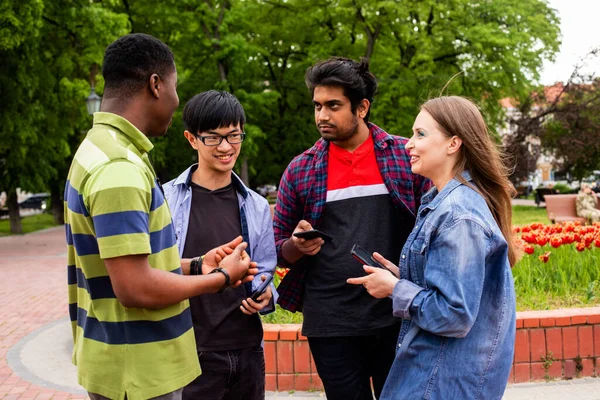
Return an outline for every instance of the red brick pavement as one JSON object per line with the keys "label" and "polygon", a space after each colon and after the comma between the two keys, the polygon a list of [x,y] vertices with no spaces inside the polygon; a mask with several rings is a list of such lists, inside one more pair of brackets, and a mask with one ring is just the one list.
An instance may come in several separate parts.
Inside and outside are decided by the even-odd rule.
{"label": "red brick pavement", "polygon": [[23,236],[0,237],[0,399],[7,400],[26,399],[53,400],[81,399],[85,397],[42,387],[33,384],[17,376],[7,364],[7,353],[9,349],[28,334],[45,325],[67,316],[66,251],[63,228],[59,227],[44,231]]}

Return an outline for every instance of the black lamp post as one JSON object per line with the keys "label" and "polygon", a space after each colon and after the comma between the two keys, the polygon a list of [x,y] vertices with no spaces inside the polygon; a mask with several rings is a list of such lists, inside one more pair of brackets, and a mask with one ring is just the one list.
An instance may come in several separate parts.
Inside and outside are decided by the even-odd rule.
{"label": "black lamp post", "polygon": [[95,89],[96,76],[98,69],[98,64],[92,64],[90,71],[90,78],[89,80],[91,88],[91,93],[86,99],[86,105],[88,114],[92,115],[100,110],[101,102],[101,97],[96,94]]}
{"label": "black lamp post", "polygon": [[92,115],[100,110],[101,101],[101,97],[96,94],[94,86],[91,86],[91,91],[90,95],[86,98],[86,103],[87,111],[89,115]]}

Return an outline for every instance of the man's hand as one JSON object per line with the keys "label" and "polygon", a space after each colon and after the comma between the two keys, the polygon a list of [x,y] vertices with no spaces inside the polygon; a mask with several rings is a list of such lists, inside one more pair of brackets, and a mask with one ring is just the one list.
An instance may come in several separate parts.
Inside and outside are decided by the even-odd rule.
{"label": "man's hand", "polygon": [[363,277],[355,278],[349,278],[346,283],[357,285],[363,285],[370,295],[376,298],[385,298],[391,295],[395,286],[399,279],[390,272],[380,268],[368,266],[364,265],[364,269],[368,275]]}
{"label": "man's hand", "polygon": [[258,269],[256,263],[251,261],[249,255],[244,251],[248,246],[246,242],[243,242],[236,246],[232,253],[224,257],[219,264],[219,266],[227,271],[230,277],[230,285],[236,287],[243,283],[253,281],[254,275],[258,273]]}
{"label": "man's hand", "polygon": [[[271,286],[268,286],[266,291],[257,298],[258,302],[254,302],[249,296],[246,300],[243,300],[240,309],[243,313],[247,315],[251,315],[256,313],[262,310],[270,303],[272,296],[272,291]],[[264,282],[267,276],[263,275],[262,274],[261,279]]]}
{"label": "man's hand", "polygon": [[[308,255],[316,255],[320,250],[324,242],[323,238],[317,238],[308,240],[296,237],[297,236],[292,235],[290,239],[295,248],[302,253]],[[302,219],[298,224],[293,233],[312,230],[313,228],[310,223]]]}
{"label": "man's hand", "polygon": [[242,243],[243,239],[242,236],[239,236],[230,242],[217,247],[212,249],[205,254],[202,264],[202,274],[206,275],[219,265],[219,264],[227,255],[232,254],[235,248]]}

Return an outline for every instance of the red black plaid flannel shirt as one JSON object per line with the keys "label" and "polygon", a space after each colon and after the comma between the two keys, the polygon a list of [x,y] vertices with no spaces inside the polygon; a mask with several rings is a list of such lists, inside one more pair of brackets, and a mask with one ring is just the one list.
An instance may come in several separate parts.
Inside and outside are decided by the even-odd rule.
{"label": "red black plaid flannel shirt", "polygon": [[[278,287],[279,298],[278,302],[282,308],[294,312],[302,310],[305,269],[301,263],[292,266],[282,257],[282,245],[291,236],[299,221],[303,219],[309,222],[314,228],[318,230],[324,205],[326,200],[327,182],[328,142],[320,138],[314,146],[292,160],[286,169],[280,181],[274,217],[274,232],[279,266],[291,268]],[[416,216],[422,194],[429,190],[430,184],[428,180],[411,172],[410,158],[405,148],[406,138],[390,135],[377,126],[369,123],[370,132],[373,137],[376,160],[385,184],[396,207],[407,209],[412,215]]]}

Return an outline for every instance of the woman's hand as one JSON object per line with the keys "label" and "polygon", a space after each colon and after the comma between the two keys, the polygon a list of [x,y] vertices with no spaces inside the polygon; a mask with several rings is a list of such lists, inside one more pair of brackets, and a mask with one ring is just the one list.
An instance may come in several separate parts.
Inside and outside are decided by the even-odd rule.
{"label": "woman's hand", "polygon": [[391,295],[395,286],[399,279],[390,272],[383,269],[365,265],[363,267],[368,275],[363,277],[353,278],[348,279],[346,283],[357,285],[363,285],[370,295],[376,298],[385,298]]}
{"label": "woman's hand", "polygon": [[378,262],[383,265],[398,278],[400,277],[399,272],[399,267],[394,264],[382,256],[380,253],[374,252],[373,254],[373,258]]}

